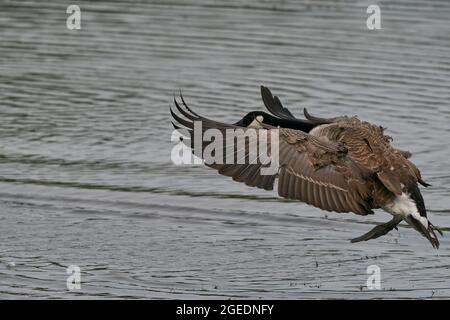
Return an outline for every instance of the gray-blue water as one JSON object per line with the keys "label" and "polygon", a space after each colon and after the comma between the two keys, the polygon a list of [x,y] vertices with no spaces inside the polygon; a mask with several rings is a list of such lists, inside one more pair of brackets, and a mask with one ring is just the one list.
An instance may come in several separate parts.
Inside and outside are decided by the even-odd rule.
{"label": "gray-blue water", "polygon": [[[73,1],[1,1],[0,6],[0,298],[292,298],[450,298],[450,177],[449,160],[450,125],[450,1],[377,1],[381,8],[382,30],[369,31],[366,26],[368,1],[214,0],[124,1],[76,1],[81,9],[81,30],[66,29],[66,8]],[[432,187],[423,191],[431,221],[447,231],[437,253],[423,237],[404,225],[386,236],[369,242],[352,244],[348,240],[367,232],[376,223],[391,219],[381,210],[373,217],[328,213],[301,203],[282,201],[275,193],[251,189],[203,167],[176,166],[170,161],[172,127],[168,110],[174,92],[182,89],[187,103],[206,116],[235,122],[247,111],[263,108],[259,93],[261,83],[268,86],[299,116],[303,107],[322,116],[351,115],[386,126],[396,146],[414,152],[413,160]],[[77,264],[81,269],[81,290],[69,291],[66,286],[66,267]],[[366,270],[369,265],[381,267],[381,290],[368,291]]]}

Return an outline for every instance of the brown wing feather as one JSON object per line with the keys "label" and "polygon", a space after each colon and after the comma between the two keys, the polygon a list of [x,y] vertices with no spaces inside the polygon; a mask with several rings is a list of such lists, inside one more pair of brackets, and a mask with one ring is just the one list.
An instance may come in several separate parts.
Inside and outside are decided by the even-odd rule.
{"label": "brown wing feather", "polygon": [[388,198],[376,199],[378,203],[384,203],[394,195],[400,195],[404,186],[408,186],[422,182],[420,172],[414,164],[407,159],[411,156],[411,153],[394,148],[390,143],[392,139],[384,134],[384,128],[365,122],[361,121],[356,117],[349,118],[343,117],[334,123],[322,126],[311,133],[316,137],[342,143],[347,147],[349,156],[357,163],[370,172],[375,172],[381,184],[393,194],[376,192],[378,195],[382,194]]}
{"label": "brown wing feather", "polygon": [[[338,143],[325,142],[302,132],[290,129],[280,129],[280,173],[278,185],[279,196],[297,199],[325,210],[341,212],[353,212],[359,214],[371,214],[370,207],[366,200],[369,196],[370,191],[366,183],[362,168],[356,164],[347,156],[346,149]],[[300,186],[299,191],[293,194],[291,184]],[[358,181],[359,190],[354,190],[354,181]],[[364,192],[362,186],[366,186]]]}
{"label": "brown wing feather", "polygon": [[[206,164],[217,170],[221,174],[232,177],[234,181],[242,182],[247,185],[269,190],[273,189],[274,181],[278,176],[278,192],[281,197],[300,200],[324,210],[342,212],[352,212],[363,215],[372,213],[370,205],[367,201],[370,190],[368,185],[365,181],[364,169],[353,161],[347,154],[347,150],[340,143],[326,142],[300,131],[289,129],[270,129],[268,134],[279,133],[279,167],[277,172],[272,175],[261,175],[260,170],[264,165],[259,162],[255,164]],[[190,109],[184,110],[176,103],[177,108],[186,119],[184,119],[172,112],[174,119],[181,125],[187,128],[191,136],[191,148],[196,144],[192,141],[194,137],[193,133],[194,121],[202,121],[202,127],[203,131],[211,128],[215,128],[223,132],[227,129],[232,129],[237,127],[210,120],[193,113]],[[258,137],[265,129],[256,130]],[[234,148],[233,157],[237,155],[237,148]],[[245,134],[246,130],[241,129],[241,134]],[[268,145],[270,151],[273,145]],[[207,144],[203,143],[202,148]]]}

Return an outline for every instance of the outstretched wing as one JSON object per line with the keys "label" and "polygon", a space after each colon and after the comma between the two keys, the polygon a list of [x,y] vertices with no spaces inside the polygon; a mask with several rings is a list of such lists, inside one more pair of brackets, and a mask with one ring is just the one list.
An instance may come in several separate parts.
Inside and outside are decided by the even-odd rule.
{"label": "outstretched wing", "polygon": [[[223,151],[221,163],[204,163],[210,167],[216,169],[221,174],[232,177],[234,181],[242,182],[247,185],[269,190],[273,189],[275,179],[278,178],[278,194],[284,198],[300,200],[314,206],[328,211],[345,212],[352,212],[363,215],[371,213],[370,194],[369,184],[365,183],[370,179],[371,173],[353,161],[347,154],[347,149],[339,143],[323,141],[315,137],[298,130],[268,128],[264,129],[242,128],[218,122],[202,117],[190,110],[184,102],[182,108],[175,100],[175,105],[181,116],[171,111],[173,118],[177,123],[176,128],[184,127],[188,130],[191,140],[190,146],[194,152],[205,158],[203,153],[211,142],[207,141],[196,142],[200,135],[194,133],[195,122],[201,122],[202,137],[209,129],[218,130],[225,138],[228,130],[233,130],[235,141],[245,141],[244,145],[233,143],[233,148],[227,148],[224,140],[216,152]],[[258,149],[256,162],[250,162],[250,147],[256,138],[258,142]],[[260,137],[267,135],[267,139],[263,139],[268,151],[264,156],[270,155],[270,161],[262,158]],[[278,156],[276,170],[269,174],[264,174],[261,169],[270,167]],[[200,146],[202,152],[195,151],[196,146]],[[228,155],[234,162],[225,161]],[[251,141],[251,131],[256,136]],[[241,159],[246,159],[245,163],[238,163]]]}
{"label": "outstretched wing", "polygon": [[[183,106],[182,108],[174,98],[175,105],[182,117],[170,110],[173,118],[177,123],[171,122],[176,129],[186,129],[190,138],[182,140],[186,145],[191,148],[193,154],[205,160],[204,164],[209,167],[216,169],[221,174],[227,176],[232,177],[234,181],[242,182],[249,186],[269,190],[273,190],[274,182],[277,175],[277,171],[270,175],[261,175],[261,168],[267,165],[259,153],[257,159],[251,164],[249,151],[251,143],[259,140],[262,131],[219,122],[203,117],[192,111],[186,104],[182,97]],[[226,137],[227,130],[232,130],[236,134],[232,142],[243,141],[243,144],[235,143],[232,148],[227,149],[226,140],[217,141],[208,141],[208,139],[203,139],[208,131],[211,132],[216,129],[222,137]],[[208,154],[215,161],[208,161],[208,157],[205,153],[208,147],[213,142],[218,146]],[[256,137],[249,139],[249,132],[255,133]],[[194,132],[197,124],[200,132]],[[268,135],[270,140],[270,131],[263,130]],[[202,141],[195,140],[198,136]],[[270,152],[270,145],[267,151]]]}

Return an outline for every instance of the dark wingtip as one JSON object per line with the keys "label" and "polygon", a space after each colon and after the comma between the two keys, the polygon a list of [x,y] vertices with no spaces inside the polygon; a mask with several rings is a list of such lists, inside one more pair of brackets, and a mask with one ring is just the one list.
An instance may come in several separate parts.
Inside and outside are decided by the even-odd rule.
{"label": "dark wingtip", "polygon": [[307,119],[311,117],[311,116],[308,111],[307,108],[304,108],[303,111],[305,118],[307,118]]}
{"label": "dark wingtip", "polygon": [[190,110],[186,104],[181,95],[182,102],[183,100],[183,105],[186,110],[183,109],[178,102],[174,96],[174,102],[175,106],[177,109],[183,116],[192,121],[198,120],[199,117],[192,111]]}
{"label": "dark wingtip", "polygon": [[323,124],[325,119],[321,119],[317,117],[313,116],[308,112],[307,108],[304,108],[303,111],[305,118],[310,121],[314,123]]}
{"label": "dark wingtip", "polygon": [[269,105],[273,98],[273,96],[270,90],[266,87],[262,85],[260,87],[261,96],[265,105]]}
{"label": "dark wingtip", "polygon": [[[174,120],[178,123],[188,128],[192,129],[193,125],[193,122],[188,121],[184,119],[179,116],[170,108],[170,112]],[[177,105],[176,101],[175,99],[175,102]]]}
{"label": "dark wingtip", "polygon": [[261,92],[261,96],[264,104],[268,111],[277,117],[285,119],[296,119],[291,112],[287,108],[283,107],[282,103],[278,97],[273,95],[269,88],[262,85],[260,86]]}
{"label": "dark wingtip", "polygon": [[424,180],[420,179],[417,181],[423,186],[427,188],[432,186],[432,185],[425,182]]}
{"label": "dark wingtip", "polygon": [[311,115],[305,107],[304,109],[304,115],[308,120],[317,125],[325,124],[329,124],[334,122],[341,118],[340,117],[328,118],[322,118],[314,116]]}
{"label": "dark wingtip", "polygon": [[267,95],[265,94],[272,96],[270,90],[269,91],[268,87],[261,85],[260,87],[261,95]]}
{"label": "dark wingtip", "polygon": [[184,98],[182,94],[180,89],[180,97],[185,108],[192,114],[197,117],[201,117],[198,113],[194,112],[187,104],[184,99]]}
{"label": "dark wingtip", "polygon": [[181,129],[181,127],[177,125],[172,121],[171,120],[172,126],[173,124],[174,129],[179,130]]}

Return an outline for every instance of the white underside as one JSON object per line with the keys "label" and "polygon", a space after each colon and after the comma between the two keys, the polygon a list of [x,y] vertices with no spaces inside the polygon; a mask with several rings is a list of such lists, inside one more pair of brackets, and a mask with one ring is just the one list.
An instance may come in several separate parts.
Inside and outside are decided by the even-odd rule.
{"label": "white underside", "polygon": [[395,200],[383,207],[384,210],[393,215],[399,215],[403,218],[405,218],[409,215],[411,215],[423,224],[428,229],[428,220],[424,217],[421,216],[419,212],[413,199],[410,198],[409,194],[403,192],[401,196],[397,196]]}

